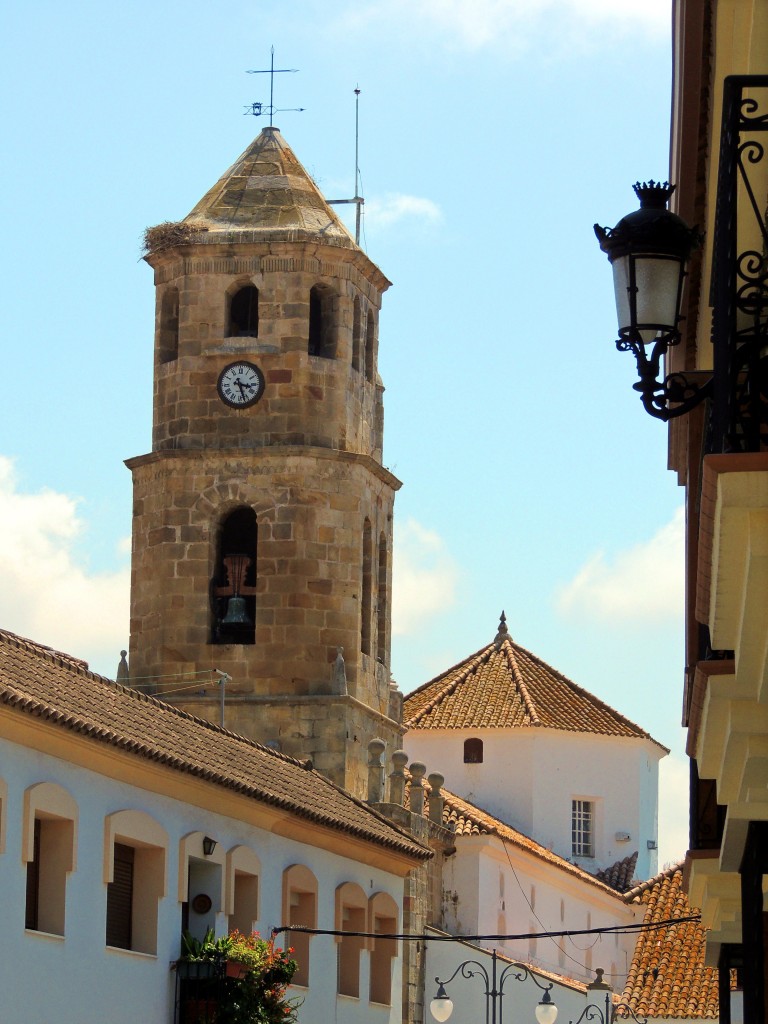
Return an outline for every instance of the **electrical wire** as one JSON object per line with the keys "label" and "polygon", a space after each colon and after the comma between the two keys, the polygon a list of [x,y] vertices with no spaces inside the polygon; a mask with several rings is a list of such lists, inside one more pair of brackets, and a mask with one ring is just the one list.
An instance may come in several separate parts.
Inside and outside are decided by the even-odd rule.
{"label": "electrical wire", "polygon": [[693,914],[683,917],[670,918],[655,922],[642,922],[633,924],[584,929],[547,932],[510,934],[452,935],[350,931],[330,929],[319,929],[296,924],[276,927],[271,930],[273,937],[284,932],[298,932],[314,935],[387,939],[409,941],[451,942],[460,941],[468,942],[512,940],[522,940],[536,938],[571,937],[575,935],[632,934],[662,929],[672,925],[691,922],[701,923],[701,914]]}

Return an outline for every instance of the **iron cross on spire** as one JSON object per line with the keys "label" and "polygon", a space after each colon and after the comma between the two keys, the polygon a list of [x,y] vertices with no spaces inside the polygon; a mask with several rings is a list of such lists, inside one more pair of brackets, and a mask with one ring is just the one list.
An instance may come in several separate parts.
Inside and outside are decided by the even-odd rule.
{"label": "iron cross on spire", "polygon": [[280,110],[288,110],[300,112],[306,108],[276,108],[274,105],[274,75],[281,73],[296,73],[299,69],[274,69],[274,46],[271,46],[271,54],[270,69],[249,70],[247,73],[252,74],[258,74],[262,73],[270,75],[270,101],[268,107],[261,103],[256,102],[246,107],[246,114],[250,113],[254,116],[259,116],[266,110],[270,116],[270,127],[273,127],[273,113]]}

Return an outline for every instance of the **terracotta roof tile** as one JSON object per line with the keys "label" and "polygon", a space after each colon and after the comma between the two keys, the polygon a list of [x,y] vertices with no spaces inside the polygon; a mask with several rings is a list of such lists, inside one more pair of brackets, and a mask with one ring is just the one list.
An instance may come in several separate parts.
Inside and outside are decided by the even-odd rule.
{"label": "terracotta roof tile", "polygon": [[546,727],[576,732],[652,739],[648,733],[605,703],[583,689],[510,638],[502,621],[502,627],[495,641],[411,693],[404,701],[404,717],[408,729],[457,729]]}
{"label": "terracotta roof tile", "polygon": [[[622,998],[637,1015],[651,1017],[716,1019],[719,1014],[717,969],[704,966],[705,929],[698,922],[686,922],[641,932],[638,940]],[[646,905],[644,924],[668,919],[688,917],[694,912],[682,887],[682,867],[676,865],[630,890],[623,897],[627,903],[637,903]]]}
{"label": "terracotta roof tile", "polygon": [[594,876],[620,893],[624,893],[631,888],[638,857],[638,850],[608,867],[596,872]]}
{"label": "terracotta roof tile", "polygon": [[82,663],[0,629],[0,707],[43,719],[51,724],[187,774],[196,776],[322,825],[425,860],[431,853],[373,810],[340,789],[306,763],[288,757],[187,714],[160,701],[88,671]]}

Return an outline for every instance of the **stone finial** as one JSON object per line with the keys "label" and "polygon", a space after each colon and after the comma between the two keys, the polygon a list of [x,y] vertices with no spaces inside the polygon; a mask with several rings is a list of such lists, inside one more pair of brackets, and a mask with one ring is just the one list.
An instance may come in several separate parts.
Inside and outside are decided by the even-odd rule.
{"label": "stone finial", "polygon": [[502,643],[507,639],[511,639],[506,623],[506,619],[505,612],[502,610],[500,618],[498,630],[494,640],[494,644],[497,650],[501,647]]}
{"label": "stone finial", "polygon": [[410,794],[410,808],[412,812],[419,815],[423,815],[424,811],[424,804],[425,790],[423,784],[423,778],[426,772],[426,767],[423,763],[417,762],[412,762],[410,766],[411,781]]}
{"label": "stone finial", "polygon": [[445,781],[444,775],[435,772],[429,774],[428,779],[430,790],[428,801],[430,820],[437,824],[442,825],[443,819],[443,810],[444,800],[441,791]]}
{"label": "stone finial", "polygon": [[368,764],[368,803],[379,803],[383,800],[384,778],[384,768],[381,759],[386,747],[385,741],[375,737],[368,744],[369,759]]}
{"label": "stone finial", "polygon": [[402,750],[398,750],[392,753],[392,758],[393,769],[389,777],[389,799],[392,804],[396,804],[400,806],[404,805],[406,779],[405,774],[405,770],[408,760],[408,756],[406,752]]}
{"label": "stone finial", "polygon": [[612,992],[612,986],[605,981],[603,976],[605,972],[603,968],[595,968],[595,979],[587,985],[587,995],[589,996],[591,992],[600,991]]}
{"label": "stone finial", "polygon": [[129,685],[130,678],[129,673],[129,669],[127,661],[127,650],[120,650],[120,661],[117,669],[116,680],[119,683],[125,685]]}
{"label": "stone finial", "polygon": [[344,648],[338,645],[336,659],[332,668],[332,688],[334,693],[345,695],[347,694],[347,684],[345,666],[343,655]]}

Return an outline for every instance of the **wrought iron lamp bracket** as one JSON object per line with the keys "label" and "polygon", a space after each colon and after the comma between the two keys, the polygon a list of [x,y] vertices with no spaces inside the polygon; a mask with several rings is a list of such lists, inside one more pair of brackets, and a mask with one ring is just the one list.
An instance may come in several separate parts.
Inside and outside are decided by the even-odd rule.
{"label": "wrought iron lamp bracket", "polygon": [[678,344],[681,339],[678,331],[661,334],[657,337],[649,351],[639,334],[630,331],[616,339],[616,346],[619,351],[631,351],[635,357],[639,379],[632,388],[639,392],[643,406],[650,415],[665,421],[688,413],[703,400],[710,397],[712,389],[711,377],[701,384],[678,372],[660,378],[663,357],[671,346]]}

